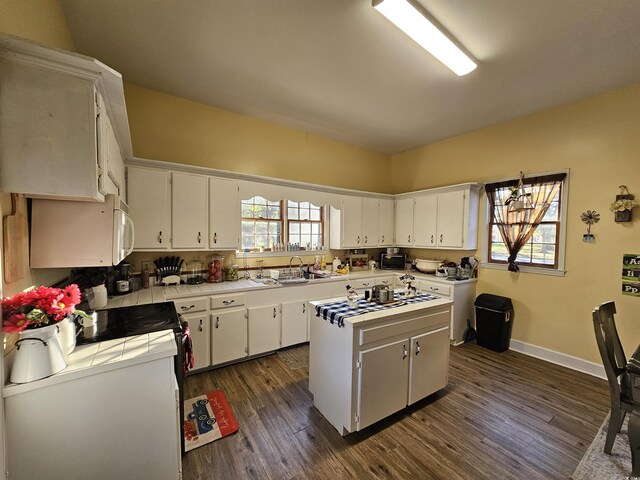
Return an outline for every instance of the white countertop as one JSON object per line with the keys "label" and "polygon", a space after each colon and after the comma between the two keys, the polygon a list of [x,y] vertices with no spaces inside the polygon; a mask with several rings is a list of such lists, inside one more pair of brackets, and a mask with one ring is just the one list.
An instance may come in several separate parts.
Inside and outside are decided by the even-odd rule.
{"label": "white countertop", "polygon": [[61,371],[49,377],[24,384],[6,384],[3,389],[3,397],[8,397],[88,376],[173,356],[177,355],[177,349],[174,332],[170,329],[158,332],[115,339],[76,347],[67,359],[67,367]]}
{"label": "white countertop", "polygon": [[[249,279],[242,279],[235,281],[212,283],[206,283],[195,285],[155,286],[120,296],[110,297],[106,308],[113,308],[161,302],[174,299],[221,294],[278,288],[287,288],[301,284],[290,285],[276,284],[265,284]],[[443,277],[437,277],[432,274],[427,274],[415,271],[397,270],[383,270],[377,269],[373,271],[367,270],[352,272],[346,275],[340,275],[323,278],[316,278],[303,285],[315,285],[327,282],[356,279],[408,274],[415,276],[417,280],[426,280],[446,284],[457,284],[478,282],[475,278],[471,279],[450,281]]]}

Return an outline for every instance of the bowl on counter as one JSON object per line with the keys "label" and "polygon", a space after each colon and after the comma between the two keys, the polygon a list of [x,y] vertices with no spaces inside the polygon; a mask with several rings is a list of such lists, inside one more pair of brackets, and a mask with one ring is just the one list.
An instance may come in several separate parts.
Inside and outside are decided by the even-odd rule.
{"label": "bowl on counter", "polygon": [[439,268],[443,261],[435,259],[433,260],[416,259],[416,268],[420,271],[424,273],[435,273],[438,268]]}

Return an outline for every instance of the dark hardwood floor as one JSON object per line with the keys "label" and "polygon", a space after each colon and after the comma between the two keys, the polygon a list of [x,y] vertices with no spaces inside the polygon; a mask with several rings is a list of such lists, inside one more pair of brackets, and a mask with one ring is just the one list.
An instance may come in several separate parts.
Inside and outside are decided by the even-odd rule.
{"label": "dark hardwood floor", "polygon": [[449,385],[442,391],[362,431],[341,437],[315,408],[308,387],[308,346],[297,347],[266,357],[191,376],[186,381],[185,399],[216,389],[224,391],[241,427],[237,433],[189,452],[183,458],[183,476],[184,480],[207,479],[363,479],[367,478],[420,479],[566,479],[570,477],[608,413],[608,388],[605,381],[514,352],[496,353],[473,344],[451,348]]}

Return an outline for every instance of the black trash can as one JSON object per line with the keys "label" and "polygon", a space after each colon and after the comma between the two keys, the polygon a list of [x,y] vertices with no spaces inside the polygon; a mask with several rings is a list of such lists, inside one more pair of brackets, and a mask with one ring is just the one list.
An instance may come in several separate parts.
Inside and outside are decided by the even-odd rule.
{"label": "black trash can", "polygon": [[476,315],[477,343],[479,345],[497,352],[503,352],[509,349],[509,346],[513,322],[513,306],[510,298],[489,294],[480,294],[474,302]]}

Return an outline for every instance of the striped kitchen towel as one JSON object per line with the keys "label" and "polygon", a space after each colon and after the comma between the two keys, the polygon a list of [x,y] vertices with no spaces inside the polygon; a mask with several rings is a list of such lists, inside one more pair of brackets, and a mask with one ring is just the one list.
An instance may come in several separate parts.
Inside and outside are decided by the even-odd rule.
{"label": "striped kitchen towel", "polygon": [[339,328],[344,326],[344,319],[348,317],[355,316],[380,310],[389,309],[408,304],[430,301],[441,297],[439,297],[424,293],[419,293],[414,297],[406,298],[394,292],[394,303],[380,304],[374,302],[370,302],[363,298],[358,298],[354,307],[350,306],[348,301],[340,301],[332,302],[316,306],[316,316],[320,317],[328,321],[332,324],[337,324]]}

